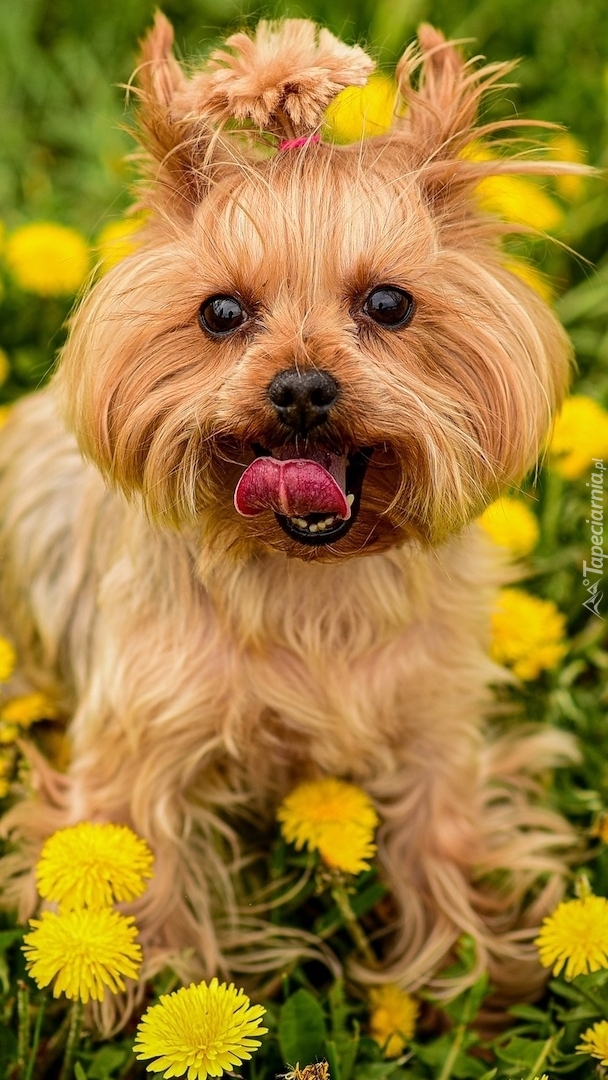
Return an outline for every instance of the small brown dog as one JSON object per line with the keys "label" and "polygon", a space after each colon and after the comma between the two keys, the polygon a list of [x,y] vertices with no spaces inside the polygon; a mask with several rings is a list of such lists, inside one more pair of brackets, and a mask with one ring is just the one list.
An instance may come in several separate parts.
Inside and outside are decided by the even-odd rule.
{"label": "small brown dog", "polygon": [[504,997],[531,997],[543,981],[531,941],[538,922],[560,896],[571,831],[560,817],[540,805],[533,775],[572,752],[567,738],[550,729],[491,737],[484,729],[492,684],[506,676],[487,656],[489,612],[503,569],[471,520],[505,486],[517,483],[534,463],[568,382],[569,345],[556,319],[540,298],[502,263],[498,240],[505,227],[478,210],[474,187],[487,174],[566,171],[568,167],[523,156],[480,161],[467,149],[501,125],[475,125],[479,98],[509,70],[508,64],[476,69],[427,25],[397,67],[401,101],[391,133],[342,148],[318,138],[324,110],[343,86],[363,84],[374,65],[366,54],[301,20],[259,25],[254,36],[238,34],[188,78],[171,54],[172,28],[158,15],[139,64],[139,123],[147,220],[138,249],[95,284],[76,314],[53,386],[19,404],[1,436],[1,568],[4,617],[32,685],[59,694],[70,720],[73,760],[66,778],[38,761],[39,794],[16,805],[6,822],[22,846],[4,861],[5,898],[29,914],[35,902],[31,867],[43,836],[80,819],[126,822],[149,841],[156,855],[156,876],[135,912],[150,971],[172,952],[185,977],[276,967],[312,942],[235,915],[226,849],[238,854],[238,819],[271,823],[279,802],[301,779],[336,774],[365,787],[380,811],[379,860],[399,913],[380,972],[353,967],[357,979],[444,990],[440,969],[463,931],[477,940],[478,962]]}

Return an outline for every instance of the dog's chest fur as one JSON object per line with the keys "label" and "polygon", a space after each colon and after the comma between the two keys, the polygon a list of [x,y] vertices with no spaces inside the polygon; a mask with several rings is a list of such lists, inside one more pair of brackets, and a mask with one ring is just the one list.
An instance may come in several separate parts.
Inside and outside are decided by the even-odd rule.
{"label": "dog's chest fur", "polygon": [[[486,545],[474,530],[431,553],[407,550],[331,565],[299,563],[272,553],[244,560],[208,560],[195,537],[153,530],[139,508],[110,493],[57,420],[51,393],[46,392],[24,404],[13,434],[5,434],[4,504],[13,507],[5,535],[3,561],[7,612],[16,612],[11,632],[18,633],[27,668],[58,680],[69,710],[78,701],[71,731],[78,760],[86,760],[87,748],[112,731],[117,753],[106,769],[120,773],[154,739],[158,769],[173,773],[173,786],[195,800],[201,783],[210,797],[217,776],[217,798],[229,805],[231,791],[237,803],[263,799],[267,812],[299,777],[320,773],[346,774],[368,786],[410,767],[416,773],[441,767],[441,758],[459,744],[470,767],[484,700],[483,687],[495,671],[486,656],[489,592],[497,574]],[[29,609],[20,591],[29,583]]]}

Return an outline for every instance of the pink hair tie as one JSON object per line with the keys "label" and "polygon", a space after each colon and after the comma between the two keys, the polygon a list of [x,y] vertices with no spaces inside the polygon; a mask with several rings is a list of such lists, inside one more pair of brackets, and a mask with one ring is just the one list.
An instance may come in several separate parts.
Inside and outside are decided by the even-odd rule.
{"label": "pink hair tie", "polygon": [[279,144],[278,151],[285,151],[321,141],[319,133],[308,136],[302,136],[297,138],[287,139],[284,140]]}

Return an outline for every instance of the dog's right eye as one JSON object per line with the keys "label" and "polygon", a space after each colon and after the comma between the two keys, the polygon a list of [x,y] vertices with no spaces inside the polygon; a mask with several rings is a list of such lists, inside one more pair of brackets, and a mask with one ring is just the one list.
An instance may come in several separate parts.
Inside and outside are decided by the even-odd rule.
{"label": "dog's right eye", "polygon": [[227,334],[239,328],[249,317],[242,304],[237,298],[226,295],[216,295],[204,301],[199,310],[199,320],[202,327],[214,336]]}
{"label": "dog's right eye", "polygon": [[414,299],[407,291],[392,285],[383,285],[372,290],[363,305],[363,312],[375,322],[386,327],[397,328],[405,326],[412,318],[414,311]]}

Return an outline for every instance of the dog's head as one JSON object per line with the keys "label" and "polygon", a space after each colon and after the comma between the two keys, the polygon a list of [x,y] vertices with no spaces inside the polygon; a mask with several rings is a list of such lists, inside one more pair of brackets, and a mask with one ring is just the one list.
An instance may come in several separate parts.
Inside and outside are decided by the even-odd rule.
{"label": "dog's head", "polygon": [[253,38],[239,33],[188,79],[171,53],[171,27],[161,15],[143,45],[139,77],[139,129],[145,180],[141,199],[149,215],[138,249],[96,284],[75,317],[59,376],[69,417],[84,452],[127,494],[140,493],[151,518],[203,531],[225,550],[272,548],[307,560],[372,553],[409,540],[434,544],[469,521],[504,486],[518,482],[533,463],[568,380],[568,344],[554,316],[540,298],[501,262],[499,224],[480,212],[474,188],[488,173],[558,171],[559,166],[525,156],[480,161],[466,149],[494,126],[475,126],[479,99],[506,71],[504,64],[477,70],[428,26],[421,29],[418,48],[408,49],[397,70],[400,99],[391,133],[348,146],[327,145],[318,135],[325,107],[342,87],[364,83],[373,65],[362,49],[348,47],[306,21],[260,24]]}

